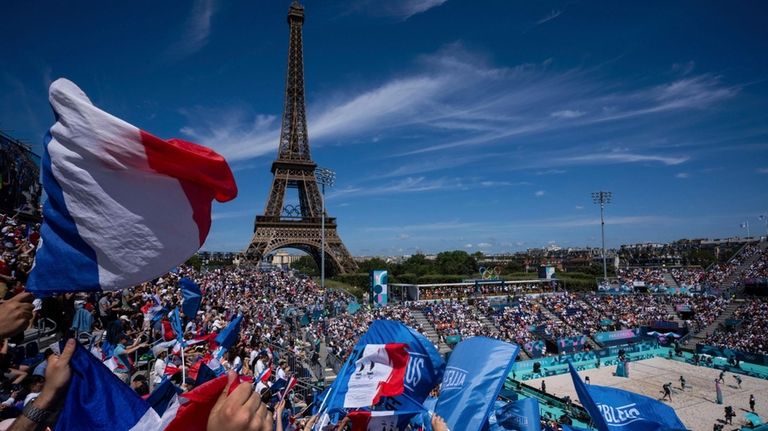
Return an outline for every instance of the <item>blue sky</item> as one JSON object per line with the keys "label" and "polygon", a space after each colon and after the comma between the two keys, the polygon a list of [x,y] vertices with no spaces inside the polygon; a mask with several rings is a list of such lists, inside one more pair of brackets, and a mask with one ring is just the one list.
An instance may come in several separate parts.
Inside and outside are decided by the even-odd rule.
{"label": "blue sky", "polygon": [[[614,200],[607,210],[607,244],[667,241],[685,237],[723,237],[745,233],[738,225],[748,219],[753,233],[765,230],[756,217],[768,211],[768,32],[765,2],[633,2],[404,0],[306,1],[305,69],[310,139],[314,160],[337,171],[337,186],[327,194],[329,213],[338,218],[341,236],[355,255],[386,255],[459,249],[501,252],[556,244],[564,246],[599,245],[599,213],[589,194],[600,189],[613,191]],[[43,134],[53,121],[47,102],[47,85],[58,76],[74,80],[98,106],[156,135],[189,139],[210,146],[229,158],[241,192],[235,201],[214,207],[214,225],[204,250],[242,250],[249,243],[255,214],[262,213],[271,178],[269,167],[276,154],[287,51],[287,1],[232,2],[203,0],[192,2],[15,2],[2,6],[4,36],[0,40],[0,127],[40,148]]]}

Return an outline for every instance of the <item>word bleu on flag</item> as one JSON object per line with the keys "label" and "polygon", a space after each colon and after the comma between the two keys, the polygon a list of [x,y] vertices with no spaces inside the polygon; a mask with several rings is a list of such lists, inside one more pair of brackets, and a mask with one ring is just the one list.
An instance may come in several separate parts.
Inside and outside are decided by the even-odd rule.
{"label": "word bleu on flag", "polygon": [[432,389],[441,381],[445,367],[445,363],[439,353],[431,342],[413,329],[399,322],[387,320],[377,320],[372,322],[367,332],[361,336],[338,376],[330,388],[326,407],[330,412],[343,410],[347,393],[350,389],[350,382],[359,368],[354,367],[358,360],[364,356],[367,345],[402,343],[407,345],[408,358],[403,381],[404,390],[402,395],[390,398],[385,398],[383,409],[390,410],[397,410],[399,406],[411,405],[424,402]]}
{"label": "word bleu on flag", "polygon": [[365,347],[362,355],[355,363],[355,369],[349,381],[343,404],[344,408],[356,408],[367,407],[377,404],[383,396],[398,396],[404,392],[404,383],[405,373],[409,357],[406,343],[391,343],[389,344],[370,344]]}
{"label": "word bleu on flag", "polygon": [[95,107],[82,90],[66,79],[58,79],[51,84],[48,97],[57,120],[46,136],[42,161],[42,183],[48,198],[43,209],[44,221],[41,231],[42,242],[26,289],[39,294],[75,291],[115,290],[136,285],[164,274],[196,252],[206,239],[211,223],[211,204],[213,199],[223,202],[236,198],[237,189],[231,170],[223,157],[208,148],[177,139],[162,140]]}
{"label": "word bleu on flag", "polygon": [[182,294],[183,295],[182,310],[187,318],[194,319],[199,309],[201,303],[202,293],[199,286],[190,279],[184,276],[179,282]]}
{"label": "word bleu on flag", "polygon": [[488,420],[489,426],[489,431],[500,431],[504,430],[525,431],[541,431],[539,404],[538,400],[534,398],[525,398],[519,400],[510,402],[496,409],[494,414],[490,416]]}
{"label": "word bleu on flag", "polygon": [[486,337],[472,337],[457,344],[450,357],[444,374],[435,412],[443,418],[450,430],[479,431],[485,426],[498,395],[519,351],[519,346]]}
{"label": "word bleu on flag", "polygon": [[687,430],[686,426],[681,422],[672,408],[664,403],[648,397],[628,391],[596,385],[586,385],[579,376],[572,363],[569,363],[570,372],[579,400],[589,414],[597,428],[601,431],[683,431]]}

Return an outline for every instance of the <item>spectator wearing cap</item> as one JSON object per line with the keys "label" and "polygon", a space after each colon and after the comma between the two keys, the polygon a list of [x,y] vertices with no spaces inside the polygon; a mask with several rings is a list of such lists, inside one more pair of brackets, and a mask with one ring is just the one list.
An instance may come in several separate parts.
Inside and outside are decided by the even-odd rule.
{"label": "spectator wearing cap", "polygon": [[128,384],[130,380],[130,376],[133,368],[129,356],[141,348],[146,347],[146,344],[142,343],[138,337],[130,347],[126,347],[129,341],[128,337],[124,334],[119,336],[119,341],[114,350],[114,356],[118,362],[118,366],[113,371],[122,381]]}

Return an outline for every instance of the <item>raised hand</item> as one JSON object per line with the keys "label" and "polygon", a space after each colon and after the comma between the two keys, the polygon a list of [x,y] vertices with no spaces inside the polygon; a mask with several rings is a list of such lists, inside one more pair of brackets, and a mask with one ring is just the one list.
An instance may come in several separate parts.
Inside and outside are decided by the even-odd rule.
{"label": "raised hand", "polygon": [[238,375],[230,370],[227,384],[210,414],[207,429],[213,431],[271,431],[273,422],[271,413],[258,394],[254,392],[249,384],[242,384],[229,394],[230,387]]}
{"label": "raised hand", "polygon": [[34,299],[32,294],[25,292],[17,295],[6,301],[0,302],[0,338],[7,338],[17,334],[27,328],[33,316],[33,307],[32,303]]}

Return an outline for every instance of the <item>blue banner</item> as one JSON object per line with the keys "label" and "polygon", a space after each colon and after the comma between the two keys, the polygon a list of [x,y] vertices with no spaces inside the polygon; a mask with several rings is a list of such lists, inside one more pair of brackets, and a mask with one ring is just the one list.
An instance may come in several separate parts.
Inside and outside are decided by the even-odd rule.
{"label": "blue banner", "polygon": [[[418,403],[423,403],[432,389],[442,380],[445,367],[445,363],[440,354],[429,340],[413,329],[397,321],[385,320],[376,320],[370,326],[367,332],[361,336],[331,387],[331,393],[327,405],[329,412],[343,410],[344,399],[347,392],[350,378],[355,371],[354,364],[362,355],[366,345],[371,344],[404,343],[408,345],[409,360],[406,369],[404,381],[405,389],[404,394],[397,397],[386,397],[375,407],[382,410],[398,410],[398,406],[412,405],[414,401]],[[402,399],[409,396],[411,399]]]}
{"label": "blue banner", "polygon": [[589,414],[599,431],[686,431],[687,427],[681,422],[672,408],[664,403],[646,396],[623,390],[595,385],[586,385],[581,379],[572,364],[569,364],[572,380],[580,401]]}
{"label": "blue banner", "polygon": [[541,431],[539,404],[538,400],[534,398],[525,398],[517,401],[510,402],[500,408],[496,409],[495,414],[490,416],[488,421],[489,425],[489,431],[501,431],[505,430],[522,431]]}
{"label": "blue banner", "polygon": [[467,431],[480,431],[486,423],[495,401],[519,351],[519,346],[486,337],[472,337],[458,344],[451,355],[443,377],[441,389],[435,412],[445,420],[449,429]]}
{"label": "blue banner", "polygon": [[201,303],[202,295],[200,287],[190,279],[184,276],[179,282],[183,298],[182,306],[182,310],[187,318],[188,319],[195,319]]}

